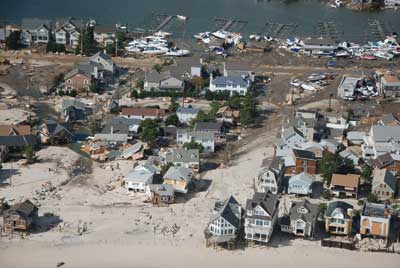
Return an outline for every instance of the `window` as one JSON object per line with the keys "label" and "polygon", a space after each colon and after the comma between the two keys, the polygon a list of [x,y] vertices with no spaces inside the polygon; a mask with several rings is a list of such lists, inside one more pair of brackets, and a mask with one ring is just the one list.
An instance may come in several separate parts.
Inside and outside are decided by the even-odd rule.
{"label": "window", "polygon": [[68,79],[67,82],[69,84],[73,83],[72,82],[71,79]]}

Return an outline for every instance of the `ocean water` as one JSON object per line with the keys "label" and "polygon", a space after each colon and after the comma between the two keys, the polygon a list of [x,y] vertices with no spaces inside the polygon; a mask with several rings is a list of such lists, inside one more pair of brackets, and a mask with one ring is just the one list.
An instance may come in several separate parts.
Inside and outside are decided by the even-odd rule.
{"label": "ocean water", "polygon": [[120,0],[17,0],[0,0],[0,21],[18,22],[25,17],[53,18],[68,17],[73,17],[85,19],[95,18],[97,22],[104,24],[126,23],[132,28],[149,28],[157,24],[157,19],[152,15],[157,14],[167,14],[172,15],[179,14],[191,17],[186,24],[179,23],[175,20],[164,29],[189,36],[199,31],[211,31],[217,29],[216,17],[233,18],[247,21],[247,24],[235,25],[232,29],[248,34],[255,33],[265,33],[269,29],[265,27],[267,21],[278,23],[289,23],[298,25],[295,29],[290,31],[287,35],[304,36],[318,36],[317,24],[321,21],[330,21],[335,23],[337,31],[342,39],[353,41],[366,41],[371,30],[368,25],[368,19],[377,19],[384,23],[386,29],[390,32],[400,32],[400,11],[387,10],[378,12],[365,12],[354,11],[343,8],[330,8],[328,3],[315,0],[298,1],[294,0],[279,1],[275,0],[267,1],[261,0]]}

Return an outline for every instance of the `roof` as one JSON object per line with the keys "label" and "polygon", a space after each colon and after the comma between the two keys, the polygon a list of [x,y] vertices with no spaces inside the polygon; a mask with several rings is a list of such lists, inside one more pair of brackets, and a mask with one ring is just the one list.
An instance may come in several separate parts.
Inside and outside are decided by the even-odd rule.
{"label": "roof", "polygon": [[369,163],[374,167],[378,167],[376,168],[382,169],[390,165],[395,161],[390,153],[385,153],[387,154],[380,155],[375,159],[368,159],[368,163]]}
{"label": "roof", "polygon": [[197,115],[199,113],[200,109],[191,107],[179,107],[176,112],[182,114],[188,114]]}
{"label": "roof", "polygon": [[359,184],[360,176],[361,175],[355,174],[345,174],[347,175],[341,174],[334,174],[332,175],[331,184],[333,186],[342,186],[352,188],[357,188]]}
{"label": "roof", "polygon": [[129,126],[124,124],[105,124],[101,132],[103,134],[129,134]]}
{"label": "roof", "polygon": [[[256,207],[259,206],[263,208],[269,215],[268,218],[273,218],[276,212],[277,214],[278,210],[279,202],[278,196],[269,192],[265,192],[267,193],[256,193],[254,194],[252,199],[248,199],[246,203],[246,210],[252,210]],[[261,216],[253,215],[249,217],[253,217],[260,217],[265,218],[265,216]],[[246,215],[246,218],[250,216]]]}
{"label": "roof", "polygon": [[26,135],[30,135],[32,134],[31,129],[32,128],[28,125],[0,125],[0,136],[13,136]]}
{"label": "roof", "polygon": [[24,217],[29,217],[38,209],[30,200],[26,200],[23,202],[14,204],[14,205],[9,208],[6,212],[6,214],[10,214],[17,213]]}
{"label": "roof", "polygon": [[229,106],[224,106],[220,108],[219,108],[217,112],[216,113],[217,116],[223,116],[235,118],[239,118],[240,116],[240,111],[231,109]]}
{"label": "roof", "polygon": [[312,176],[304,172],[301,173],[293,176],[289,179],[289,184],[295,181],[301,181],[305,182],[305,183],[310,185],[312,184],[314,180]]}
{"label": "roof", "polygon": [[51,120],[47,120],[44,124],[46,127],[50,135],[55,135],[59,133],[64,131],[73,136],[72,132],[67,129],[64,125],[57,122],[58,121]]}
{"label": "roof", "polygon": [[212,132],[200,131],[192,131],[194,132],[190,132],[190,136],[195,140],[204,140],[213,141],[214,139],[214,134]]}
{"label": "roof", "polygon": [[145,79],[147,82],[151,82],[158,83],[166,79],[171,77],[171,75],[170,71],[159,72],[155,70],[151,70],[145,73]]}
{"label": "roof", "polygon": [[48,29],[50,29],[51,25],[51,21],[49,20],[42,19],[36,18],[23,18],[22,21],[21,25],[22,29],[29,30],[31,31],[36,30],[40,27],[44,26]]}
{"label": "roof", "polygon": [[121,116],[114,116],[109,122],[109,124],[116,125],[124,125],[131,126],[135,125],[140,126],[141,122],[141,120],[140,119],[132,118],[128,118]]}
{"label": "roof", "polygon": [[87,78],[91,78],[91,74],[85,70],[84,70],[80,68],[76,67],[73,69],[64,76],[64,80],[70,79],[71,78],[77,75],[81,75],[87,77]]}
{"label": "roof", "polygon": [[293,152],[296,158],[308,159],[315,160],[316,158],[314,153],[310,151],[302,150],[293,149]]}
{"label": "roof", "polygon": [[158,194],[161,196],[174,196],[174,190],[173,185],[167,184],[151,184],[147,187],[149,187],[149,190]]}
{"label": "roof", "polygon": [[397,182],[397,180],[393,173],[386,169],[382,169],[376,168],[373,171],[373,183],[372,181],[373,187],[373,189],[375,185],[378,185],[384,183],[388,186],[390,187],[393,192],[396,190]]}
{"label": "roof", "polygon": [[195,131],[211,131],[220,132],[222,127],[222,122],[197,122],[194,128]]}
{"label": "roof", "polygon": [[384,218],[388,218],[389,216],[390,215],[388,206],[384,204],[369,203],[365,203],[362,210],[361,215],[364,216],[373,217]]}
{"label": "roof", "polygon": [[284,161],[281,157],[277,156],[274,156],[270,157],[263,159],[261,166],[262,170],[264,168],[270,169],[279,170],[284,167]]}
{"label": "roof", "polygon": [[128,139],[128,134],[124,133],[96,133],[94,137],[95,140],[101,140],[111,142],[119,142],[126,143]]}
{"label": "roof", "polygon": [[94,30],[95,33],[104,33],[106,34],[111,33],[115,33],[116,31],[116,27],[111,25],[95,25]]}
{"label": "roof", "polygon": [[[109,63],[112,64],[113,62],[112,63],[112,58],[107,54],[103,51],[102,50],[98,52],[97,53],[90,57],[90,61],[94,61],[97,57],[99,57],[103,59]],[[96,60],[95,62],[97,62]]]}
{"label": "roof", "polygon": [[221,217],[227,221],[231,224],[236,228],[239,228],[241,224],[241,217],[242,209],[238,201],[232,196],[230,196],[220,207],[220,203],[216,203],[217,213],[214,214],[211,220],[212,222],[216,220],[220,217]]}
{"label": "roof", "polygon": [[64,110],[72,106],[79,109],[84,110],[85,110],[86,105],[83,103],[75,99],[63,99],[62,104],[62,110]]}
{"label": "roof", "polygon": [[390,141],[392,139],[395,141],[400,141],[400,126],[389,126],[373,125],[371,128],[371,132],[375,141],[386,142]]}
{"label": "roof", "polygon": [[175,180],[178,181],[183,180],[188,184],[191,180],[194,174],[194,173],[193,169],[182,167],[177,167],[171,166],[173,167],[170,167],[163,177],[163,179]]}
{"label": "roof", "polygon": [[348,132],[347,133],[347,139],[351,141],[352,140],[363,140],[365,136],[365,132],[357,131],[350,131]]}
{"label": "roof", "polygon": [[166,154],[166,161],[169,162],[182,162],[186,163],[193,162],[199,162],[200,158],[199,157],[199,150],[197,149],[189,149],[189,150],[178,148],[176,148]]}
{"label": "roof", "polygon": [[125,158],[129,157],[138,152],[141,150],[142,150],[143,146],[142,142],[139,142],[135,144],[124,149],[121,153],[121,157]]}
{"label": "roof", "polygon": [[309,45],[312,46],[335,46],[335,41],[331,39],[325,38],[324,39],[320,38],[312,38],[308,39],[304,39],[302,40],[305,46]]}
{"label": "roof", "polygon": [[385,114],[381,119],[381,123],[384,125],[391,125],[393,126],[400,125],[400,121],[398,119],[393,113],[388,113],[390,114]]}
{"label": "roof", "polygon": [[164,117],[166,113],[164,109],[150,108],[122,108],[121,113],[122,115],[141,116]]}
{"label": "roof", "polygon": [[11,146],[21,147],[28,146],[33,146],[37,144],[37,141],[36,136],[32,135],[26,135],[24,136],[0,136],[0,145]]}
{"label": "roof", "polygon": [[294,127],[288,127],[290,128],[285,128],[282,132],[282,137],[286,140],[293,136],[293,135],[297,135],[296,134],[302,137],[303,139],[304,137],[303,133],[296,128]]}
{"label": "roof", "polygon": [[[317,220],[318,215],[320,211],[320,209],[318,205],[310,203],[306,198],[305,200],[298,202],[292,202],[292,205],[289,211],[289,216],[291,220],[296,220],[301,219],[306,222],[312,222]],[[300,208],[304,208],[308,211],[306,212],[301,212]]]}
{"label": "roof", "polygon": [[146,182],[152,179],[154,175],[156,172],[156,168],[153,166],[149,164],[145,163],[145,164],[137,166],[126,175],[124,179],[125,181]]}
{"label": "roof", "polygon": [[213,79],[211,83],[217,85],[237,85],[241,87],[248,87],[249,85],[249,81],[239,76],[229,76],[225,77],[223,76],[219,76],[214,79]]}
{"label": "roof", "polygon": [[345,216],[347,218],[349,217],[347,213],[348,208],[349,209],[353,209],[354,207],[351,205],[345,202],[341,201],[335,201],[330,203],[329,203],[326,211],[325,214],[326,217],[330,217],[335,210],[340,210]]}

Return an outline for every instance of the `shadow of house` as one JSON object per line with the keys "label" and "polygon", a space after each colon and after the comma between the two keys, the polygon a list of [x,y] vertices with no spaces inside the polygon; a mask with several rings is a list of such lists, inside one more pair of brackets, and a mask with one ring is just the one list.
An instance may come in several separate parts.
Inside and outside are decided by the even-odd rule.
{"label": "shadow of house", "polygon": [[51,214],[52,213],[46,213],[42,216],[40,216],[36,219],[32,229],[31,233],[39,233],[46,232],[52,229],[57,227],[62,221],[62,220],[59,216]]}
{"label": "shadow of house", "polygon": [[195,197],[198,193],[207,191],[211,185],[212,181],[211,180],[203,179],[193,179],[189,187],[189,192],[185,194],[175,193],[175,204],[184,203],[188,202],[190,200]]}
{"label": "shadow of house", "polygon": [[0,187],[10,186],[10,182],[6,182],[7,180],[16,175],[19,175],[20,173],[21,172],[17,169],[0,169]]}
{"label": "shadow of house", "polygon": [[312,192],[310,196],[310,197],[314,199],[318,199],[322,196],[323,188],[323,182],[318,181],[314,181],[311,186],[312,188]]}
{"label": "shadow of house", "polygon": [[218,168],[219,166],[220,165],[214,162],[210,162],[208,161],[201,164],[201,172],[205,172],[213,170]]}

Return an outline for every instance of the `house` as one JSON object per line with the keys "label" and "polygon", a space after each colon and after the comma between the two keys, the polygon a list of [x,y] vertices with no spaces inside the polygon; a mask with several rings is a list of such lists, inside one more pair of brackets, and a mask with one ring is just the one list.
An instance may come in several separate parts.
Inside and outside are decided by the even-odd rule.
{"label": "house", "polygon": [[380,77],[380,89],[383,96],[388,97],[399,97],[400,95],[400,72],[398,71],[397,73],[389,70],[383,71],[382,70],[378,72]]}
{"label": "house", "polygon": [[184,167],[177,167],[173,166],[168,169],[168,171],[164,174],[163,179],[163,184],[168,184],[173,186],[175,192],[186,194],[188,191],[188,189],[194,175],[194,173],[193,169],[188,168]]}
{"label": "house", "polygon": [[91,113],[91,109],[88,107],[83,103],[77,100],[73,99],[63,99],[62,104],[62,114],[64,118],[65,122],[74,123],[82,123],[86,122],[87,118],[87,116]]}
{"label": "house", "polygon": [[240,111],[234,110],[228,106],[224,106],[220,108],[219,109],[216,113],[216,120],[223,123],[228,123],[232,124],[239,121],[240,119]]}
{"label": "house", "polygon": [[96,133],[93,140],[96,141],[101,141],[106,143],[112,147],[118,146],[119,145],[123,145],[127,143],[130,138],[130,137],[128,134],[124,133],[116,133],[112,130],[108,133]]}
{"label": "house", "polygon": [[127,159],[138,160],[143,159],[144,155],[144,150],[143,143],[139,142],[137,142],[137,143],[122,150],[121,154],[120,154],[119,158],[123,159]]}
{"label": "house", "polygon": [[166,153],[165,159],[167,163],[172,163],[174,166],[179,167],[183,167],[193,169],[195,173],[198,173],[200,169],[200,163],[199,150],[195,149],[190,149],[188,150],[186,149],[175,148]]}
{"label": "house", "polygon": [[272,156],[274,157],[267,158],[263,160],[260,169],[257,179],[256,184],[256,191],[261,193],[266,192],[270,192],[277,195],[280,191],[282,181],[285,171],[285,164],[283,158],[276,156]]}
{"label": "house", "polygon": [[147,119],[151,119],[155,120],[158,119],[164,119],[166,115],[166,111],[164,109],[150,108],[122,108],[121,111],[121,116],[131,119],[131,118],[136,119],[144,120]]}
{"label": "house", "polygon": [[393,173],[387,169],[380,169],[376,168],[373,170],[373,174],[372,187],[371,192],[377,196],[379,200],[387,200],[393,198],[396,191],[397,185],[397,180]]}
{"label": "house", "polygon": [[72,46],[70,47],[75,47],[79,45],[80,31],[80,29],[84,26],[82,20],[78,20],[73,18],[66,18],[68,19],[62,18],[64,19],[58,19],[56,22],[56,30],[55,34],[56,38],[56,43],[67,45]]}
{"label": "house", "polygon": [[132,118],[128,118],[121,116],[116,116],[111,119],[108,123],[105,123],[111,126],[118,126],[122,125],[127,126],[129,132],[132,133],[139,133],[141,130],[140,126],[141,124],[141,120],[139,119]]}
{"label": "house", "polygon": [[365,136],[364,141],[361,147],[362,151],[362,157],[366,159],[371,158],[376,159],[380,155],[388,153],[395,153],[400,151],[400,126],[391,126],[373,125],[370,129],[369,133]]}
{"label": "house", "polygon": [[394,154],[387,153],[379,156],[375,159],[368,159],[367,163],[373,168],[384,169],[384,168],[394,173],[395,175],[400,174],[400,153],[399,151]]}
{"label": "house", "polygon": [[312,184],[314,180],[313,177],[308,174],[304,172],[301,173],[293,176],[289,179],[288,186],[288,194],[305,195],[310,195],[312,192]]}
{"label": "house", "polygon": [[186,143],[195,142],[202,145],[204,154],[205,153],[210,153],[214,152],[215,148],[215,138],[213,133],[211,132],[189,131],[191,130],[185,129],[178,129],[176,135],[176,140],[177,144],[182,146]]}
{"label": "house", "polygon": [[21,232],[27,233],[32,228],[36,221],[38,217],[38,207],[34,205],[30,200],[26,200],[23,202],[17,203],[12,206],[3,213],[3,226],[2,231],[6,233]]}
{"label": "house", "polygon": [[314,130],[316,122],[314,119],[308,119],[300,117],[297,117],[293,118],[288,118],[288,126],[292,127],[296,130],[300,131],[305,141],[313,141],[314,139],[314,135],[315,131]]}
{"label": "house", "polygon": [[79,94],[85,93],[90,91],[90,88],[93,82],[92,75],[88,73],[83,70],[76,67],[65,75],[64,78],[64,90],[67,92],[75,91]]}
{"label": "house", "polygon": [[318,168],[318,159],[316,158],[314,153],[309,151],[303,150],[293,150],[293,155],[295,162],[295,167],[294,167],[287,173],[292,174],[299,174],[303,172],[305,172],[312,175],[317,174]]}
{"label": "house", "polygon": [[156,70],[152,70],[145,73],[144,86],[144,90],[147,91],[174,91],[183,92],[184,88],[184,81],[181,79],[172,75],[170,71],[165,71],[160,73]]}
{"label": "house", "polygon": [[306,139],[303,133],[296,128],[294,127],[289,127],[282,130],[282,138],[283,142],[289,147],[292,148],[302,148],[303,145],[306,141]]}
{"label": "house", "polygon": [[94,55],[89,58],[89,60],[90,62],[100,64],[100,66],[102,66],[101,70],[112,75],[115,71],[115,66],[113,62],[111,57],[102,51],[99,51]]}
{"label": "house", "polygon": [[78,71],[86,74],[91,76],[93,81],[94,82],[105,77],[104,76],[103,66],[99,63],[88,61],[84,61],[76,64],[74,69],[78,70]]}
{"label": "house", "polygon": [[265,193],[255,193],[252,199],[248,199],[246,204],[245,223],[245,239],[249,241],[255,241],[264,243],[268,243],[273,233],[274,227],[276,223],[278,218],[279,202],[277,195],[267,192]]}
{"label": "house", "polygon": [[241,230],[242,224],[243,209],[237,200],[231,195],[226,201],[222,202],[216,202],[214,208],[214,212],[208,225],[205,231],[205,236],[207,240],[207,245],[210,243],[218,244],[231,243],[235,242]]}
{"label": "house", "polygon": [[247,92],[250,87],[250,81],[240,76],[219,76],[214,79],[211,75],[210,80],[210,85],[209,90],[212,92],[218,92],[229,91],[231,96],[234,93],[244,96]]}
{"label": "house", "polygon": [[303,48],[306,53],[313,54],[318,54],[318,52],[325,51],[332,52],[336,50],[337,46],[334,40],[329,39],[315,38],[311,38],[307,39],[302,40],[304,44]]}
{"label": "house", "polygon": [[37,145],[37,141],[36,137],[32,131],[31,127],[28,125],[0,125],[0,146],[5,146],[6,148],[4,152],[11,153],[16,152],[20,152],[28,146],[33,147]]}
{"label": "house", "polygon": [[198,113],[199,113],[200,109],[189,106],[190,107],[179,107],[176,112],[177,115],[180,123],[188,124],[197,117]]}
{"label": "house", "polygon": [[365,203],[363,207],[361,212],[360,227],[360,231],[361,235],[366,236],[370,236],[384,238],[388,238],[390,229],[391,214],[387,205],[381,204],[369,203]]}
{"label": "house", "polygon": [[95,41],[100,44],[104,46],[107,46],[107,44],[112,44],[114,41],[116,37],[116,28],[115,26],[101,25],[95,25],[94,29],[93,30],[93,36]]}
{"label": "house", "polygon": [[343,99],[350,99],[354,97],[357,86],[361,80],[361,77],[353,77],[345,75],[344,75],[338,87],[338,96]]}
{"label": "house", "polygon": [[194,129],[195,132],[205,132],[212,133],[214,134],[215,142],[219,144],[224,143],[225,143],[226,140],[225,129],[222,122],[196,122]]}
{"label": "house", "polygon": [[354,174],[332,174],[331,182],[329,188],[331,195],[338,197],[350,197],[357,198],[358,194],[358,190],[360,178],[360,175]]}
{"label": "house", "polygon": [[146,187],[146,195],[151,203],[159,205],[164,204],[170,204],[174,203],[174,189],[172,185],[166,184],[151,184]]}
{"label": "house", "polygon": [[69,32],[64,29],[63,27],[60,27],[56,29],[55,34],[55,40],[57,44],[68,45],[69,43]]}
{"label": "house", "polygon": [[153,178],[156,172],[156,168],[148,164],[144,164],[136,167],[132,170],[124,177],[125,187],[126,189],[130,191],[131,190],[135,192],[145,192],[148,185],[152,184]]}
{"label": "house", "polygon": [[283,232],[291,233],[297,236],[309,237],[313,237],[316,231],[316,227],[317,221],[320,211],[320,209],[318,205],[310,203],[307,199],[299,202],[291,202],[291,206],[288,215],[283,216],[280,220],[280,225],[282,233]]}
{"label": "house", "polygon": [[336,235],[349,235],[352,231],[353,206],[345,202],[341,201],[336,201],[334,202],[330,202],[325,213],[325,229],[328,233]]}
{"label": "house", "polygon": [[356,153],[350,148],[349,147],[347,148],[338,154],[344,159],[350,159],[356,167],[357,166],[358,166],[360,162],[360,156]]}
{"label": "house", "polygon": [[318,112],[313,110],[297,109],[295,112],[295,117],[297,118],[310,119],[316,121],[318,121],[321,116]]}
{"label": "house", "polygon": [[53,120],[47,120],[46,122],[39,126],[39,137],[41,141],[41,143],[46,144],[53,144],[51,145],[60,144],[67,144],[72,142],[74,138],[74,135],[65,125]]}
{"label": "house", "polygon": [[349,145],[360,145],[364,142],[365,136],[365,132],[357,131],[350,131],[348,132],[347,133],[347,140]]}
{"label": "house", "polygon": [[47,44],[49,41],[52,27],[51,23],[52,22],[48,20],[44,20],[36,18],[23,18],[21,24],[22,32],[21,37],[22,35],[22,43],[25,45],[30,46],[33,44],[39,44],[37,43]]}

